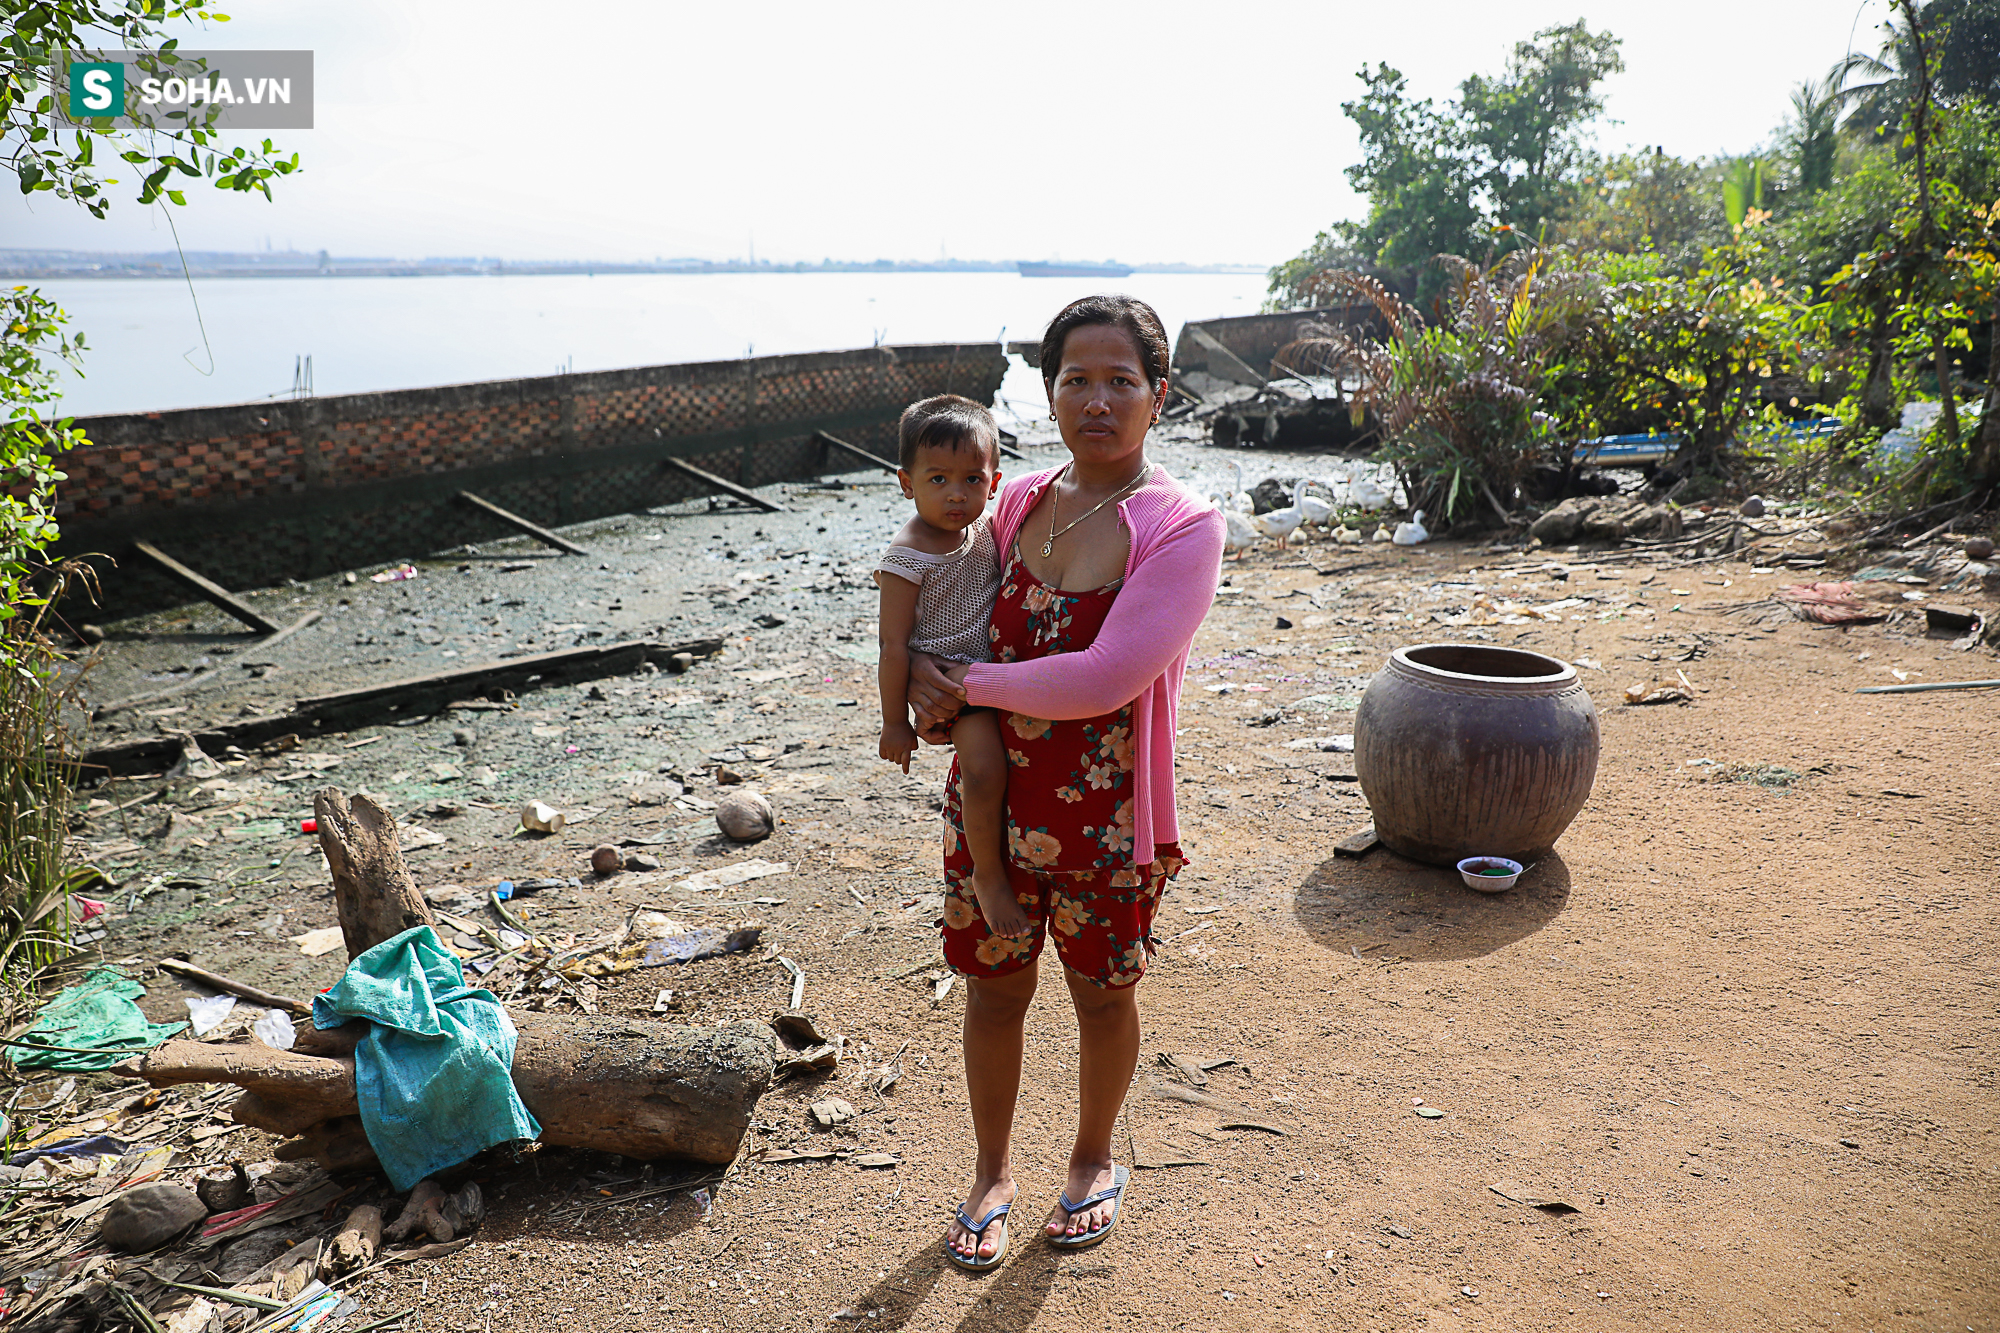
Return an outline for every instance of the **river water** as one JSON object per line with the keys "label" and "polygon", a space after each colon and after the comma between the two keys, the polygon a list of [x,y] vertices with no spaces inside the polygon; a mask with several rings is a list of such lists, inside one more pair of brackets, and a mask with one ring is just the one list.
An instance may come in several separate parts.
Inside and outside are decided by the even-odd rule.
{"label": "river water", "polygon": [[[1033,338],[1064,303],[1097,290],[1125,291],[1154,304],[1172,339],[1185,321],[1256,312],[1266,281],[1255,274],[1134,274],[1122,279],[1026,279],[1011,273],[889,272],[678,275],[195,279],[193,300],[185,283],[157,279],[53,280],[35,284],[64,307],[89,343],[84,379],[67,381],[61,411],[76,415],[183,408],[290,396],[298,357],[311,356],[313,388],[319,396],[551,374],[901,343]],[[1015,358],[999,404],[1033,417],[1046,412],[1038,376]]]}

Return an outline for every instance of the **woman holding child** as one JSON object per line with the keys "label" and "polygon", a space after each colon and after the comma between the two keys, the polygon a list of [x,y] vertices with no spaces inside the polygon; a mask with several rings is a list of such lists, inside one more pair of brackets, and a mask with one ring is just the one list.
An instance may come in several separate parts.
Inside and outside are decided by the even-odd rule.
{"label": "woman holding child", "polygon": [[[892,757],[893,678],[903,677],[926,740],[950,737],[959,750],[945,798],[945,958],[966,979],[965,1064],[977,1154],[974,1183],[946,1238],[946,1257],[971,1270],[996,1268],[1007,1250],[1007,1214],[1015,1198],[1009,1147],[1024,1053],[1024,1025],[1045,941],[1053,938],[1079,1026],[1080,1113],[1065,1186],[1044,1227],[1050,1245],[1074,1250],[1100,1242],[1116,1225],[1130,1168],[1113,1160],[1112,1132],[1136,1066],[1141,1033],[1135,991],[1147,964],[1155,908],[1182,863],[1173,793],[1177,700],[1192,639],[1212,601],[1224,541],[1221,517],[1146,458],[1145,441],[1165,402],[1170,356],[1163,328],[1151,307],[1130,297],[1096,296],[1073,303],[1052,320],[1041,346],[1041,371],[1070,461],[1011,482],[987,523],[978,469],[997,481],[996,450],[971,429],[965,452],[935,436],[912,474],[906,432],[905,484],[923,519],[927,484],[948,536],[930,535],[930,550],[948,546],[952,524],[971,510],[955,551],[990,551],[998,569],[986,653],[908,654],[885,672],[884,757]],[[884,648],[909,642],[908,616],[891,623],[889,585],[914,579],[886,558]],[[923,593],[896,588],[898,600],[920,600]],[[981,582],[960,570],[960,588]]]}

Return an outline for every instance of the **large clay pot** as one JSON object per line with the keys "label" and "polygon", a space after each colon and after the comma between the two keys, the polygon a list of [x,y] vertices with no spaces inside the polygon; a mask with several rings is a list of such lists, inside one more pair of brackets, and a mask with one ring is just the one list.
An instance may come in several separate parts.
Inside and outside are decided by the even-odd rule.
{"label": "large clay pot", "polygon": [[1474,855],[1500,856],[1526,862],[1548,853],[1590,795],[1600,753],[1600,732],[1597,714],[1572,665],[1521,649],[1462,644],[1427,644],[1396,650],[1365,691],[1355,721],[1354,766],[1381,841],[1393,851],[1419,861],[1446,865]]}

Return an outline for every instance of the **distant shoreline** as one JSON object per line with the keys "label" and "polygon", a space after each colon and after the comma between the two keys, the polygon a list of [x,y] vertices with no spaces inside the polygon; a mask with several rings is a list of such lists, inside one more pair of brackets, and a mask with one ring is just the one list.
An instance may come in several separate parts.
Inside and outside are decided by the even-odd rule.
{"label": "distant shoreline", "polygon": [[[0,281],[67,279],[179,279],[184,275],[208,278],[462,277],[854,273],[1017,272],[1017,261],[824,261],[812,264],[735,261],[662,260],[651,262],[513,261],[485,258],[429,258],[416,260],[346,258],[300,252],[199,252],[186,255],[186,264],[174,253],[132,254],[0,249]],[[1143,263],[1129,266],[1134,273],[1179,274],[1264,274],[1266,265]]]}

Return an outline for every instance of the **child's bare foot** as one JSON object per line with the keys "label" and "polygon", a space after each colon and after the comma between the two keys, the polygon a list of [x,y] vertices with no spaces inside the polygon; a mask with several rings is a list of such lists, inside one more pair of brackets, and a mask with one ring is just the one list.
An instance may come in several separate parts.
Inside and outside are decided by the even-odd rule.
{"label": "child's bare foot", "polygon": [[975,867],[973,875],[974,892],[982,915],[990,931],[998,935],[1018,938],[1029,933],[1032,926],[1026,913],[1021,907],[1003,868],[996,868],[990,873]]}

